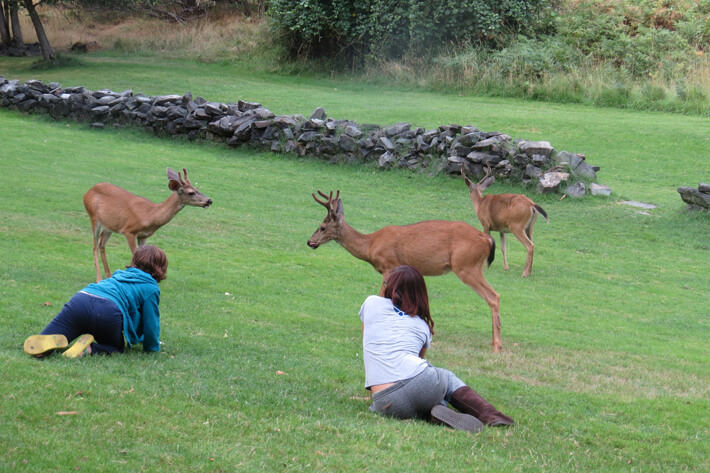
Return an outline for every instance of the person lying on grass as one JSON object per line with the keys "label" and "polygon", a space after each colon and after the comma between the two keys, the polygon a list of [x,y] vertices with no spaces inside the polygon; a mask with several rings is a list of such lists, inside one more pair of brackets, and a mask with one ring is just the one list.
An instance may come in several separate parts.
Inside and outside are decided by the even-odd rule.
{"label": "person lying on grass", "polygon": [[126,344],[130,346],[141,343],[145,352],[158,352],[160,348],[160,314],[159,310],[160,290],[158,283],[166,278],[168,263],[165,253],[158,247],[147,245],[137,247],[126,270],[117,270],[110,278],[91,284],[75,294],[40,334],[31,336],[25,341],[24,350],[27,354],[40,357],[58,349],[68,348],[69,342],[76,339],[71,348],[63,352],[63,356],[74,358],[89,354],[110,354],[124,352]]}
{"label": "person lying on grass", "polygon": [[[372,295],[365,300],[359,312],[363,330],[363,356],[366,381],[365,385],[372,395],[370,410],[400,419],[421,418],[460,430],[477,431],[483,429],[483,424],[490,426],[508,426],[514,424],[514,420],[498,411],[450,371],[432,366],[423,358],[431,342],[434,324],[430,314],[427,290],[423,276],[418,270],[410,266],[399,266],[388,275],[385,282],[384,297]],[[448,408],[446,402],[450,403],[458,412]]]}

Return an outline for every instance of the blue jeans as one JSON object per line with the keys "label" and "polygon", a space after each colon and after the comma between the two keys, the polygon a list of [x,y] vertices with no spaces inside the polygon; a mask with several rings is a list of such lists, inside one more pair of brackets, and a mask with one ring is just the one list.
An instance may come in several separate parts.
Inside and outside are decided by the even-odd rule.
{"label": "blue jeans", "polygon": [[65,304],[63,308],[40,334],[64,334],[69,342],[84,334],[92,334],[96,342],[91,344],[92,354],[110,354],[124,351],[125,343],[123,333],[123,314],[115,303],[105,298],[82,292],[78,292]]}
{"label": "blue jeans", "polygon": [[384,415],[405,419],[417,417],[427,419],[432,408],[438,404],[445,404],[454,392],[466,384],[450,371],[428,365],[424,371],[413,378],[399,381],[387,388],[372,395],[373,402],[369,409]]}

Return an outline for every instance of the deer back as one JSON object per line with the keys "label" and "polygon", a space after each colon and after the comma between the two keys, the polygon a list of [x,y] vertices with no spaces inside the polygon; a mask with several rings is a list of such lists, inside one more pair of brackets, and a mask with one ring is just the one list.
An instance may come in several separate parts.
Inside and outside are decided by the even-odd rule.
{"label": "deer back", "polygon": [[400,265],[409,265],[415,267],[425,276],[440,275],[453,270],[483,264],[489,256],[492,243],[490,237],[464,222],[437,220],[430,220],[402,226],[387,226],[368,235],[364,235],[369,241],[368,261],[381,273],[385,273]]}
{"label": "deer back", "polygon": [[526,196],[519,194],[491,194],[483,196],[476,212],[477,216],[482,225],[493,231],[509,231],[511,222],[526,222],[530,219],[533,207],[535,206],[534,202]]}
{"label": "deer back", "polygon": [[[104,182],[94,185],[84,196],[84,204],[88,214],[103,226],[115,233],[132,232],[151,226],[151,222],[154,218],[157,211],[158,205],[150,200],[132,193],[113,184]],[[167,199],[173,199],[177,204],[177,197],[173,195]]]}

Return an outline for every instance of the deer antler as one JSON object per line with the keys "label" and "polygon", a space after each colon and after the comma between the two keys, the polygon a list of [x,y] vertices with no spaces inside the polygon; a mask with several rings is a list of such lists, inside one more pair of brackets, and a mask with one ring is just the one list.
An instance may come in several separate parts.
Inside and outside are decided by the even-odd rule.
{"label": "deer antler", "polygon": [[180,181],[183,186],[190,185],[192,185],[191,184],[187,176],[187,172],[185,168],[183,168],[184,182],[183,180],[183,176],[179,175],[181,174],[179,172],[178,175],[180,179]]}
{"label": "deer antler", "polygon": [[313,193],[312,195],[315,201],[324,206],[330,212],[334,212],[338,209],[334,204],[338,202],[339,196],[339,189],[337,192],[335,199],[333,199],[333,191],[330,191],[329,195],[326,194],[319,190],[318,189],[317,193],[327,200],[319,200]]}
{"label": "deer antler", "polygon": [[490,162],[491,161],[487,161],[487,171],[485,176],[479,182],[479,184],[482,184],[485,179],[489,177],[491,171]]}

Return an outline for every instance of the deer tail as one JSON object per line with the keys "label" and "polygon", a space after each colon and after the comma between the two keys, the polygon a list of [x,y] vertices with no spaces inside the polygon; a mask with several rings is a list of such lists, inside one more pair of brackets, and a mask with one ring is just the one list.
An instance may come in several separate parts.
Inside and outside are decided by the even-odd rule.
{"label": "deer tail", "polygon": [[547,223],[548,222],[549,224],[549,219],[546,213],[542,207],[536,204],[534,204],[534,209],[544,217]]}
{"label": "deer tail", "polygon": [[493,263],[495,256],[495,248],[496,246],[495,241],[489,234],[490,247],[489,256],[488,254],[487,262],[488,268]]}

